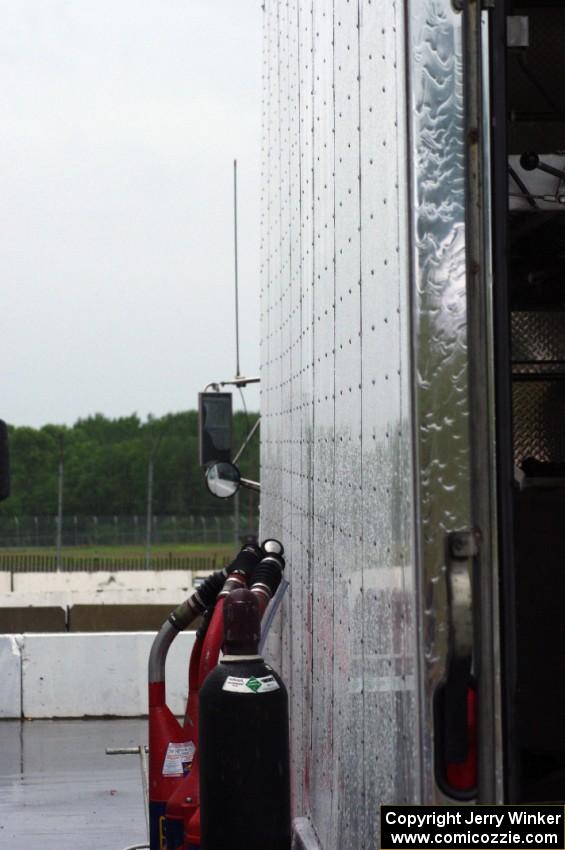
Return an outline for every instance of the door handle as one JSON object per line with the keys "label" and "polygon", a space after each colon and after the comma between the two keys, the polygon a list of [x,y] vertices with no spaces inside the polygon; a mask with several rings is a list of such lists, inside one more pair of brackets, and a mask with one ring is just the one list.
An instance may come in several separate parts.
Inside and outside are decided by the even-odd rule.
{"label": "door handle", "polygon": [[473,531],[458,531],[447,534],[447,590],[449,621],[449,644],[445,682],[443,688],[444,711],[443,752],[445,763],[456,763],[465,761],[469,751],[468,695],[471,678],[474,636],[473,625],[473,607],[472,576],[473,560],[478,552],[478,534]]}

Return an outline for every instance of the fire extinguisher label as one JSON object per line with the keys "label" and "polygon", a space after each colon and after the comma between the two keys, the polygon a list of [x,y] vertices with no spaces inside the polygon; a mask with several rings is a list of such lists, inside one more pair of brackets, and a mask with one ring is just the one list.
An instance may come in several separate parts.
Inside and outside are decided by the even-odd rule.
{"label": "fire extinguisher label", "polygon": [[229,676],[224,683],[223,690],[232,692],[245,694],[264,693],[279,689],[279,685],[273,676],[268,676],[257,678],[252,676],[248,678]]}
{"label": "fire extinguisher label", "polygon": [[189,742],[170,742],[168,745],[163,765],[162,776],[182,776],[188,774],[195,754],[195,744],[190,740]]}

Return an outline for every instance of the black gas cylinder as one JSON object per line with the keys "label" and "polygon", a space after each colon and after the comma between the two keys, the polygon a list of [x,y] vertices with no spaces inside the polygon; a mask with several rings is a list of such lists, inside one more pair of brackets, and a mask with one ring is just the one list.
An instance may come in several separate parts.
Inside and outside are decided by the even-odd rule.
{"label": "black gas cylinder", "polygon": [[233,591],[226,600],[224,612],[225,632],[224,657],[218,666],[210,673],[200,691],[199,735],[200,763],[201,850],[290,850],[290,789],[289,766],[288,702],[286,689],[278,674],[256,653],[260,630],[257,600],[247,589]]}

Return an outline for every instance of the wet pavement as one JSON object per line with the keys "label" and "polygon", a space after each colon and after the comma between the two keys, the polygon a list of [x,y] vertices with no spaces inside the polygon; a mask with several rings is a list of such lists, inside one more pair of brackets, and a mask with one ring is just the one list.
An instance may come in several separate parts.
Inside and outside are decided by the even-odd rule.
{"label": "wet pavement", "polygon": [[105,755],[105,747],[133,747],[147,742],[147,721],[142,719],[107,720],[0,721],[0,850],[121,850],[129,845],[146,843],[147,838],[139,755]]}

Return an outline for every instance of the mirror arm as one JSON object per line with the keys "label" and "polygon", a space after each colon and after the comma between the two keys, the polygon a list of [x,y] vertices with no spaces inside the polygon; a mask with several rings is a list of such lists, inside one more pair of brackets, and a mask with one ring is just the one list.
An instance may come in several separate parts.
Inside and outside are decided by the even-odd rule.
{"label": "mirror arm", "polygon": [[232,462],[235,466],[247,447],[253,437],[259,426],[260,422],[260,418],[259,416],[252,428],[248,434],[244,442],[238,451]]}
{"label": "mirror arm", "polygon": [[260,377],[252,377],[248,378],[243,376],[236,376],[233,380],[219,381],[213,381],[208,383],[203,392],[210,390],[215,392],[219,392],[221,387],[228,386],[245,387],[249,384],[260,383]]}
{"label": "mirror arm", "polygon": [[246,384],[259,383],[260,381],[260,377],[253,377],[249,378],[242,376],[236,376],[233,380],[229,381],[224,381],[220,382],[220,386],[229,386],[244,387],[248,385]]}
{"label": "mirror arm", "polygon": [[253,490],[257,492],[260,492],[261,487],[260,483],[248,479],[240,478],[240,485],[248,489]]}

